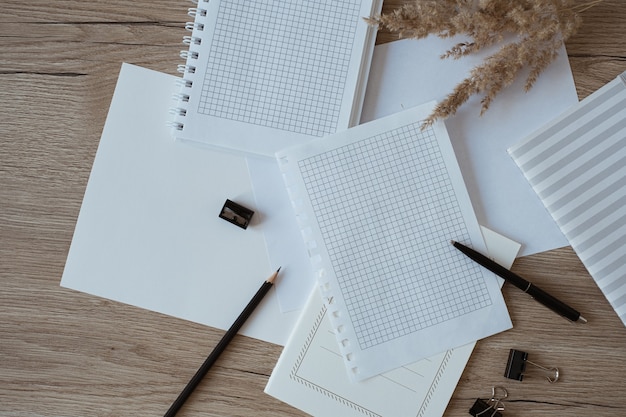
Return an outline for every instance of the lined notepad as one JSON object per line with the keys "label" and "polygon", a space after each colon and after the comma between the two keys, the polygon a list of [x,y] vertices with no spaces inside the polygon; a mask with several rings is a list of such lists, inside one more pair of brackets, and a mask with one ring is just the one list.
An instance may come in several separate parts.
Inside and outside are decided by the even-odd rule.
{"label": "lined notepad", "polygon": [[193,34],[187,40],[190,49],[182,53],[187,63],[181,66],[184,76],[175,124],[177,137],[201,142],[226,149],[271,156],[279,149],[342,130],[358,123],[375,39],[375,30],[362,19],[380,11],[382,0],[333,0],[313,1],[285,0],[202,0],[192,12],[195,19],[186,26]]}
{"label": "lined notepad", "polygon": [[516,146],[510,148],[509,152],[563,232],[587,269],[622,320],[626,325],[626,71],[614,80],[592,94],[558,118]]}
{"label": "lined notepad", "polygon": [[337,340],[351,379],[360,380],[509,328],[511,324],[495,277],[456,251],[450,244],[451,239],[460,240],[484,250],[484,242],[443,122],[422,130],[422,122],[432,107],[421,106],[294,148],[279,152],[277,156],[319,278],[320,287],[329,307],[331,321],[337,332]]}

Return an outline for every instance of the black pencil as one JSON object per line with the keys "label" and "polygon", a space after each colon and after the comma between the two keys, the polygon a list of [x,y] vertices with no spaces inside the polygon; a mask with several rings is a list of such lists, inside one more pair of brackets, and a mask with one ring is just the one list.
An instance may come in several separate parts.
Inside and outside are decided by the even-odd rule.
{"label": "black pencil", "polygon": [[165,414],[164,417],[171,417],[176,415],[176,414],[224,350],[236,334],[273,285],[280,269],[280,268],[265,281],[250,301],[242,312],[231,326],[217,345],[204,362]]}

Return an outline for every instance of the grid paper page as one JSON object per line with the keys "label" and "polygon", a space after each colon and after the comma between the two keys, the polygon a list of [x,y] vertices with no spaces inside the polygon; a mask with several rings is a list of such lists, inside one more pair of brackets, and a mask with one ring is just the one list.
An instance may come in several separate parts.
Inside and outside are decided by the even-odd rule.
{"label": "grid paper page", "polygon": [[[479,265],[473,265],[468,270],[449,249],[450,236],[469,242],[468,233],[432,129],[420,132],[420,123],[413,123],[354,144],[300,161],[300,169],[318,221],[324,241],[353,321],[360,346],[367,348],[437,324],[491,304]],[[453,276],[464,275],[464,279],[447,282],[437,279],[441,271],[452,272]],[[429,294],[423,299],[414,298],[417,291]],[[344,226],[340,233],[334,227],[340,221]],[[382,287],[384,292],[371,291],[371,287]],[[418,270],[423,279],[415,280],[414,275]],[[356,214],[344,220],[345,213]],[[443,269],[446,264],[452,265],[452,270]],[[402,153],[395,153],[393,149],[401,149]],[[360,215],[354,211],[362,207]]]}
{"label": "grid paper page", "polygon": [[221,2],[213,41],[211,57],[206,69],[199,107],[199,113],[315,136],[321,136],[335,132],[348,71],[350,54],[361,1],[305,2],[295,0],[278,2],[255,1],[243,2]]}
{"label": "grid paper page", "polygon": [[[379,123],[364,125],[322,141],[302,147],[303,151],[279,155],[279,159],[285,166],[288,184],[295,201],[305,199],[302,218],[313,219],[305,228],[311,227],[311,245],[319,247],[321,282],[325,297],[333,300],[330,310],[335,312],[339,343],[344,347],[346,363],[354,379],[362,379],[505,329],[510,325],[496,280],[451,247],[451,239],[482,246],[482,238],[449,143],[442,145],[442,137],[447,140],[443,127],[422,129],[415,109]],[[399,353],[424,337],[439,341],[411,350],[406,357]],[[296,178],[305,194],[299,194],[289,182],[292,164],[297,165]],[[486,311],[503,311],[504,321],[485,316]],[[478,318],[488,322],[484,329]],[[494,328],[485,330],[493,322]]]}
{"label": "grid paper page", "polygon": [[189,85],[181,90],[190,99],[180,105],[184,110],[176,120],[179,137],[249,153],[272,155],[279,149],[342,130],[358,123],[376,31],[362,19],[378,12],[383,0],[326,0],[305,2],[298,0],[212,0],[201,5],[206,8],[206,15],[196,14],[193,36],[201,40],[199,45],[191,43],[185,79]]}
{"label": "grid paper page", "polygon": [[589,96],[549,124],[508,151],[524,174],[622,321],[626,326],[626,71],[617,78]]}

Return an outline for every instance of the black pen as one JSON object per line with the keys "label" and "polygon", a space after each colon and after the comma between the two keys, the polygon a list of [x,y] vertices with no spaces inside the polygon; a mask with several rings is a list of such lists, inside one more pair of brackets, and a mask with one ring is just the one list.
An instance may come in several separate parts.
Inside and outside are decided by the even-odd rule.
{"label": "black pen", "polygon": [[455,241],[451,241],[454,247],[459,250],[471,259],[528,294],[542,304],[562,316],[574,322],[580,321],[582,323],[587,323],[587,320],[577,311],[544,291],[528,281],[475,250]]}

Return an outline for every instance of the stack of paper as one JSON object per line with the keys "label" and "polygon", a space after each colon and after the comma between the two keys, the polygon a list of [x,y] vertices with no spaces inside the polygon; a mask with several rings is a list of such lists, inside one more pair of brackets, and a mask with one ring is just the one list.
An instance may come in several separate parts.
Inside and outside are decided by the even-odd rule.
{"label": "stack of paper", "polygon": [[422,105],[276,154],[318,276],[318,283],[329,310],[338,345],[351,380],[362,380],[428,356],[483,338],[511,327],[506,307],[495,276],[455,250],[450,243],[451,239],[464,242],[485,253],[483,238],[446,131],[442,121],[423,129],[422,122],[434,106]]}
{"label": "stack of paper", "polygon": [[[345,369],[327,311],[317,291],[314,290],[267,384],[265,392],[314,416],[373,417],[437,417],[443,414],[474,347],[474,343],[444,352],[357,383],[351,382]],[[520,245],[487,229],[482,229],[490,257],[509,269],[518,253]]]}

